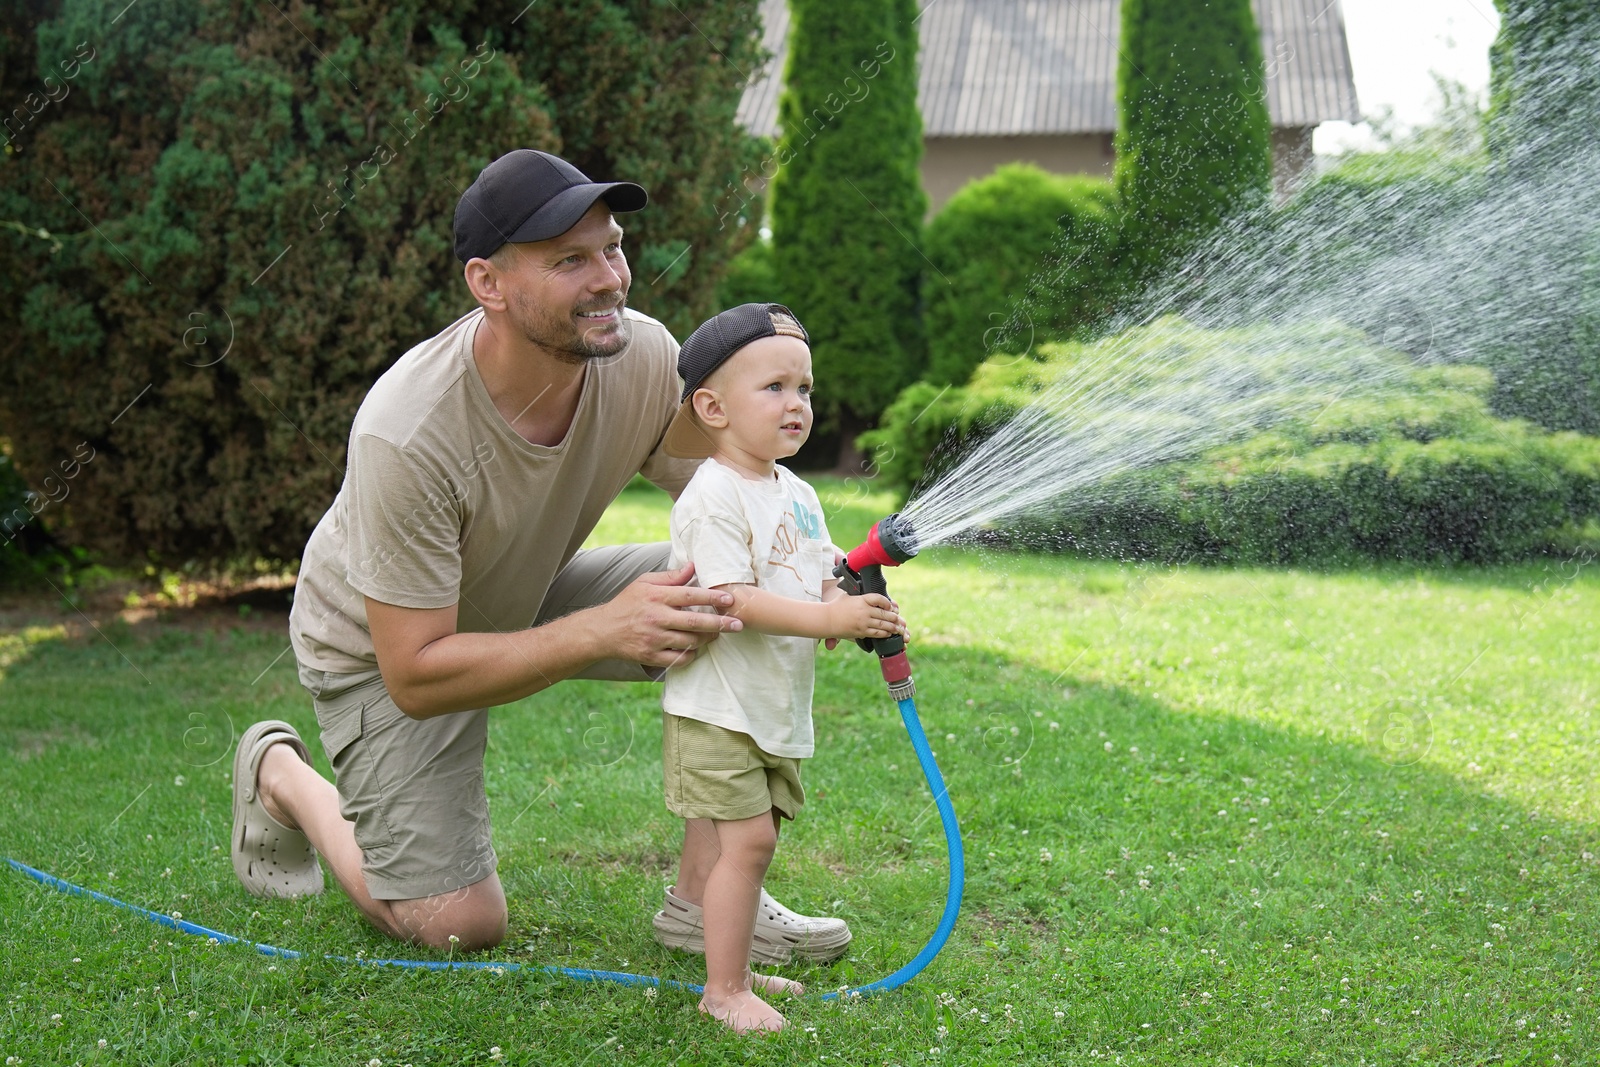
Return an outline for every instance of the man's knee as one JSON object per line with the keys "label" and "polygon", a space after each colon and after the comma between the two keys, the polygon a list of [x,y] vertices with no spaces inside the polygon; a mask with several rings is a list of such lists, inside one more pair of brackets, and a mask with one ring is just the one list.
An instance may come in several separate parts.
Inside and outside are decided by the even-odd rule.
{"label": "man's knee", "polygon": [[453,892],[433,897],[397,903],[392,910],[399,937],[437,949],[469,952],[495,947],[504,940],[508,925],[508,914],[504,893],[495,875]]}
{"label": "man's knee", "polygon": [[497,947],[504,940],[508,926],[507,912],[503,909],[497,914],[477,914],[439,921],[429,924],[416,937],[416,941],[442,951],[473,952]]}

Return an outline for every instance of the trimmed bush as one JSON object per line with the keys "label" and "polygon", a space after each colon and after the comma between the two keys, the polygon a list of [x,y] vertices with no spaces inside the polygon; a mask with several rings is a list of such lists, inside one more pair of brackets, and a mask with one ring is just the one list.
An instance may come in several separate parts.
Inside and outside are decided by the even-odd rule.
{"label": "trimmed bush", "polygon": [[[1477,367],[1415,367],[1396,354],[1387,357],[1401,373],[1380,391],[1338,402],[1309,419],[1288,420],[1254,436],[1153,468],[1133,471],[1061,503],[1052,514],[1017,520],[992,533],[1000,541],[1122,557],[1261,563],[1338,562],[1370,558],[1482,563],[1522,557],[1560,544],[1565,532],[1600,517],[1600,439],[1572,433],[1548,433],[1525,421],[1496,419],[1489,409],[1493,375]],[[886,477],[903,487],[936,477],[958,455],[1035,399],[1040,390],[1093,364],[1096,346],[1070,343],[1042,348],[1040,361],[995,358],[978,369],[970,386],[943,393],[924,383],[907,390],[890,409],[881,428],[864,437]],[[1178,327],[1186,343],[1236,344],[1248,336],[1279,345],[1315,343],[1314,335],[1262,328],[1229,332],[1201,331],[1167,320],[1144,328],[1152,345]]]}
{"label": "trimmed bush", "polygon": [[1488,128],[1494,165],[1492,195],[1498,199],[1520,199],[1539,215],[1528,220],[1538,246],[1534,255],[1495,257],[1500,274],[1485,300],[1485,310],[1513,325],[1485,355],[1500,379],[1495,407],[1551,427],[1600,434],[1600,236],[1594,178],[1600,159],[1594,131],[1600,122],[1600,7],[1591,0],[1496,0],[1502,14],[1499,34],[1491,51],[1491,105]]}
{"label": "trimmed bush", "polygon": [[[1419,358],[1432,354],[1438,337],[1459,326],[1467,311],[1458,304],[1468,299],[1457,284],[1442,294],[1435,286],[1396,276],[1417,250],[1431,247],[1443,230],[1480,205],[1486,188],[1482,159],[1399,150],[1348,156],[1307,184],[1274,216],[1274,239],[1258,246],[1253,260],[1236,273],[1240,285],[1251,288],[1259,313],[1293,316],[1308,298],[1332,303],[1340,317],[1365,331],[1375,342]],[[1270,290],[1268,279],[1284,279],[1280,288]],[[1267,308],[1269,292],[1281,302]]]}
{"label": "trimmed bush", "polygon": [[1008,164],[960,189],[926,227],[925,251],[937,272],[926,277],[929,362],[925,379],[938,384],[963,384],[982,360],[997,353],[1024,354],[1037,342],[1067,338],[1103,319],[1113,286],[1110,273],[1116,242],[1115,194],[1109,181],[1090,177],[1054,175],[1030,164]]}

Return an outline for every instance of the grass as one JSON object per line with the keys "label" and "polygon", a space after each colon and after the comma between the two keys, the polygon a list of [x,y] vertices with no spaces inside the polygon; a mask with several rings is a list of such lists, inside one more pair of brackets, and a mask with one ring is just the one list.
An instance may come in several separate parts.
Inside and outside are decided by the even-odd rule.
{"label": "grass", "polygon": [[[961,819],[969,863],[964,912],[947,950],[905,990],[849,1004],[791,1003],[792,1030],[765,1040],[735,1040],[696,1016],[691,994],[573,983],[535,973],[415,973],[283,960],[175,934],[129,913],[51,892],[0,869],[0,1055],[26,1063],[490,1063],[647,1063],[793,1063],[1442,1064],[1596,1062],[1597,784],[1593,771],[1600,581],[1582,559],[1475,570],[1376,569],[1332,572],[1159,568],[1070,559],[933,550],[891,577],[912,626],[920,708]],[[120,898],[221,930],[315,953],[396,955],[336,892],[300,903],[251,900],[236,886],[227,858],[230,740],[249,720],[280,716],[315,734],[279,625],[98,620],[103,639],[70,610],[38,609],[0,631],[0,852]],[[494,715],[486,771],[512,931],[496,959],[620,969],[699,981],[698,959],[668,953],[650,941],[648,919],[672,873],[679,828],[660,805],[658,695],[649,687],[570,682]],[[851,956],[834,966],[787,968],[819,990],[881,977],[912,956],[938,920],[946,871],[942,834],[900,723],[869,658],[849,647],[821,657],[808,805],[782,842],[768,885],[791,906],[846,916],[857,933]],[[836,542],[853,543],[893,502],[850,483],[821,484]],[[658,539],[665,531],[664,497],[630,489],[607,516],[597,540]]]}

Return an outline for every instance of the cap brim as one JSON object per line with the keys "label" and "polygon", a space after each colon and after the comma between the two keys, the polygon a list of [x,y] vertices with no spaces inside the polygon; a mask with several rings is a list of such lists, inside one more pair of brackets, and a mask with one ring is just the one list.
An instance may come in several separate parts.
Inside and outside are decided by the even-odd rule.
{"label": "cap brim", "polygon": [[603,199],[613,212],[623,213],[641,210],[648,202],[647,194],[641,186],[627,181],[574,186],[557,193],[506,239],[506,243],[522,243],[546,240],[563,235],[577,223],[597,200]]}
{"label": "cap brim", "polygon": [[685,401],[680,407],[664,435],[662,447],[668,455],[678,458],[708,458],[715,452],[710,436],[693,415],[692,401]]}

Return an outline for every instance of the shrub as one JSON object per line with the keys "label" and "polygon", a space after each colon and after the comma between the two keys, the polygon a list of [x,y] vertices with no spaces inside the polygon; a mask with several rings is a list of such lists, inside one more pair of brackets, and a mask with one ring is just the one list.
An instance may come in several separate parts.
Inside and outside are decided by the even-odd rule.
{"label": "shrub", "polygon": [[1499,34],[1491,51],[1490,147],[1495,161],[1492,195],[1500,201],[1515,201],[1535,247],[1520,254],[1494,256],[1498,275],[1477,312],[1508,324],[1484,358],[1495,367],[1501,383],[1495,399],[1497,409],[1529,418],[1551,427],[1600,435],[1600,209],[1593,178],[1600,160],[1594,132],[1600,121],[1600,69],[1592,59],[1600,50],[1600,7],[1590,0],[1496,0],[1502,14]]}
{"label": "shrub", "polygon": [[926,277],[929,359],[926,379],[937,384],[963,384],[981,361],[996,353],[1024,354],[1037,342],[1066,338],[1102,319],[1113,287],[1109,272],[1115,244],[1114,192],[1108,180],[1051,174],[1031,164],[1009,164],[959,190],[926,227],[925,251],[937,272]]}
{"label": "shrub", "polygon": [[29,504],[27,487],[18,475],[8,455],[0,448],[0,583],[28,569],[27,557],[31,536],[37,530]]}
{"label": "shrub", "polygon": [[[1493,375],[1478,367],[1417,367],[1388,355],[1398,374],[1381,388],[1338,402],[1309,418],[1290,419],[1252,436],[1156,467],[1132,471],[1059,503],[1047,514],[1008,521],[992,535],[1007,542],[1127,557],[1262,563],[1337,562],[1367,557],[1477,563],[1521,557],[1560,543],[1563,531],[1600,517],[1600,439],[1572,433],[1549,434],[1524,421],[1497,419],[1489,409]],[[943,394],[924,383],[906,391],[890,409],[881,428],[866,437],[885,476],[902,486],[937,477],[952,459],[1027,405],[1047,386],[1092,364],[1097,347],[1075,343],[1044,347],[1041,361],[994,359],[981,366],[968,387]],[[1189,327],[1189,343],[1237,344],[1251,336],[1278,344],[1315,343],[1315,337],[1262,327],[1249,331],[1196,331]],[[1175,327],[1168,321],[1146,328],[1153,344]]]}

